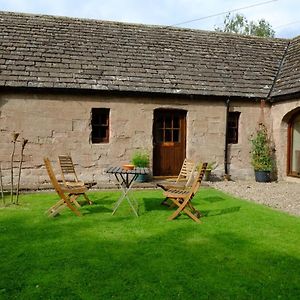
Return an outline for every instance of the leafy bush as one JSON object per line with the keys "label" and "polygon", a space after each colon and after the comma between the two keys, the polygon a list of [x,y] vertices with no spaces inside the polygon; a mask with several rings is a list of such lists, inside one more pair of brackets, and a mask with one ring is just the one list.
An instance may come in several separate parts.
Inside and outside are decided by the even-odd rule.
{"label": "leafy bush", "polygon": [[149,165],[149,154],[147,152],[143,151],[136,151],[133,155],[131,160],[132,164],[136,167],[148,167]]}
{"label": "leafy bush", "polygon": [[255,171],[272,171],[273,167],[273,160],[271,143],[268,134],[266,126],[264,124],[260,123],[258,128],[255,134],[250,141],[251,141],[252,145],[251,150],[251,163],[253,166]]}
{"label": "leafy bush", "polygon": [[216,161],[212,161],[214,162],[209,162],[207,166],[207,170],[213,170],[217,168],[218,164]]}

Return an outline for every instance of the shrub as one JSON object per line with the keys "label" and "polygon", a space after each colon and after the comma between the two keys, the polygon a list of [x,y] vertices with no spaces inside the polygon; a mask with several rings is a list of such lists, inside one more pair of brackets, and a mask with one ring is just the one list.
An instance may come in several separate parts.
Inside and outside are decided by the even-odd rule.
{"label": "shrub", "polygon": [[251,150],[251,163],[254,168],[255,171],[272,171],[273,167],[273,160],[271,143],[268,134],[266,126],[264,124],[260,123],[256,132],[254,136],[250,140],[252,145]]}
{"label": "shrub", "polygon": [[148,167],[149,165],[149,154],[147,152],[143,151],[136,151],[133,155],[131,160],[132,164],[136,167]]}

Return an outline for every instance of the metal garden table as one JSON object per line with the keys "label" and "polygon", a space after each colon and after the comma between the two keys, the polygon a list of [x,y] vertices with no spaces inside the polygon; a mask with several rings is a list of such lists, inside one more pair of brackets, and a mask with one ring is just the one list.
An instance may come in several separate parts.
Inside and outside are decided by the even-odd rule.
{"label": "metal garden table", "polygon": [[138,203],[132,193],[131,196],[131,200],[129,197],[129,192],[131,189],[134,182],[137,178],[140,175],[144,175],[149,174],[149,169],[147,168],[135,168],[131,170],[126,170],[121,167],[112,166],[114,167],[109,167],[106,171],[106,173],[114,175],[117,181],[117,183],[122,192],[122,194],[118,200],[115,204],[112,215],[113,214],[114,214],[124,199],[126,199],[135,215],[138,216]]}

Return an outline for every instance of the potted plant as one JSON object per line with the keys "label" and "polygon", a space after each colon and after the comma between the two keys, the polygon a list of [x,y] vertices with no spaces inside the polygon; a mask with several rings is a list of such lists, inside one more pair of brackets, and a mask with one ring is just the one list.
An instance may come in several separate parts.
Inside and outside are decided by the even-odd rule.
{"label": "potted plant", "polygon": [[[149,167],[149,154],[145,151],[137,150],[139,151],[134,152],[134,153],[131,160],[132,164],[136,167],[140,167],[142,168]],[[136,181],[141,182],[143,182],[147,181],[147,177],[149,176],[145,175],[142,174],[137,177]]]}
{"label": "potted plant", "polygon": [[205,181],[209,181],[211,176],[211,172],[215,169],[217,168],[218,164],[215,160],[214,162],[209,162],[206,169],[204,179]]}
{"label": "potted plant", "polygon": [[273,169],[274,162],[273,159],[273,151],[271,143],[266,126],[262,123],[260,123],[255,134],[251,139],[251,163],[254,168],[255,174],[255,178],[257,182],[270,182],[271,178],[270,176]]}

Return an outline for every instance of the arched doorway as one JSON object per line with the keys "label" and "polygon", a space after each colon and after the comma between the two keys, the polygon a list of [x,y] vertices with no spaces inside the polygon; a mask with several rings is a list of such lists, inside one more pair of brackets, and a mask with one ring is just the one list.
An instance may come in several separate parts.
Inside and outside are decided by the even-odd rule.
{"label": "arched doorway", "polygon": [[294,114],[291,118],[289,122],[288,129],[288,153],[287,174],[289,176],[300,177],[300,113],[298,110],[298,112]]}
{"label": "arched doorway", "polygon": [[175,176],[179,174],[181,166],[186,156],[186,111],[182,110],[168,109],[156,109],[154,112],[153,135],[153,176]]}

